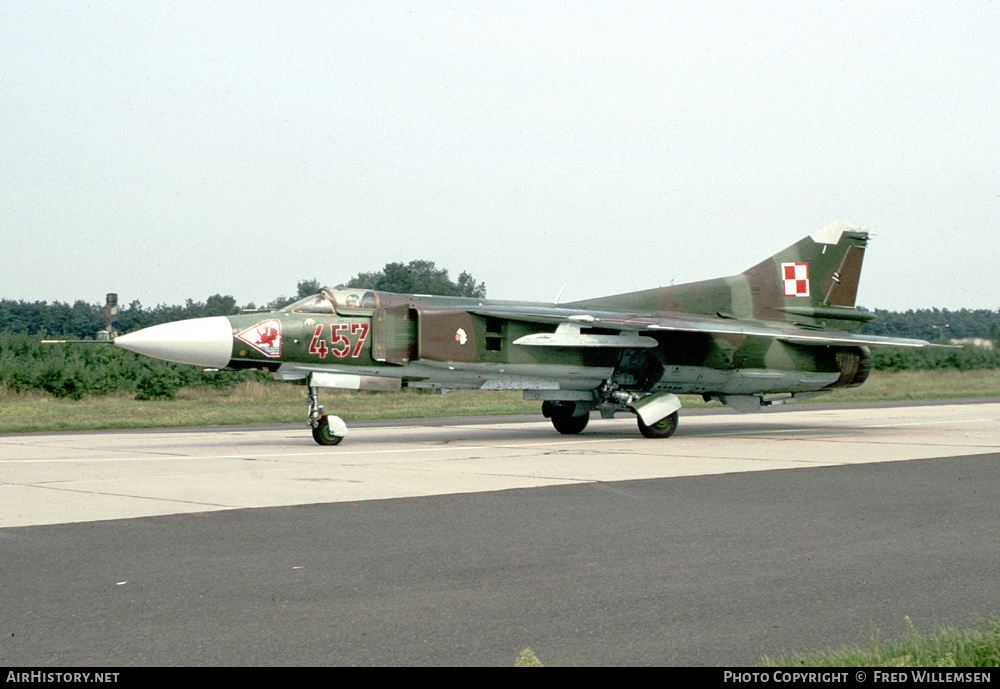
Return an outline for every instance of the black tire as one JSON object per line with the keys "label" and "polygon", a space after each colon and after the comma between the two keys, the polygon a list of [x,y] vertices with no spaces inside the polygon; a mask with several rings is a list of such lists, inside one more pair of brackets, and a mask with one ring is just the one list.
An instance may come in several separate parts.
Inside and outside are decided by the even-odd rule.
{"label": "black tire", "polygon": [[321,417],[317,426],[312,429],[312,434],[316,443],[326,446],[338,445],[342,441],[343,436],[334,435],[330,430],[328,416]]}
{"label": "black tire", "polygon": [[678,424],[679,413],[675,411],[663,419],[651,425],[647,425],[642,421],[641,417],[637,417],[638,426],[641,434],[647,438],[668,438],[676,431]]}
{"label": "black tire", "polygon": [[585,414],[578,416],[573,416],[565,414],[559,414],[551,416],[551,420],[555,428],[559,433],[569,435],[581,433],[589,423],[589,414]]}

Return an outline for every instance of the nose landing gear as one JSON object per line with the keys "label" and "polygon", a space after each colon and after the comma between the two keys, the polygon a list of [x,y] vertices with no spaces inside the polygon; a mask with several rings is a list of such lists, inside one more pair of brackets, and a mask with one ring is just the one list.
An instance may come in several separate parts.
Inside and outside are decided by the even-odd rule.
{"label": "nose landing gear", "polygon": [[309,385],[307,399],[309,407],[308,412],[308,423],[311,428],[313,438],[317,444],[328,446],[339,444],[347,433],[347,426],[340,417],[326,414],[318,402],[318,387]]}

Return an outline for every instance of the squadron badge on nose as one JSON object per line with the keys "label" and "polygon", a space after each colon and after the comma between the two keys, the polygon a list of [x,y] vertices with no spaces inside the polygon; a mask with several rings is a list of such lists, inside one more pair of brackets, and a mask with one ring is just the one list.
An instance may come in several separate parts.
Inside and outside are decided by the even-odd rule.
{"label": "squadron badge on nose", "polygon": [[237,338],[269,357],[279,357],[281,352],[281,322],[275,318],[261,322],[237,334]]}

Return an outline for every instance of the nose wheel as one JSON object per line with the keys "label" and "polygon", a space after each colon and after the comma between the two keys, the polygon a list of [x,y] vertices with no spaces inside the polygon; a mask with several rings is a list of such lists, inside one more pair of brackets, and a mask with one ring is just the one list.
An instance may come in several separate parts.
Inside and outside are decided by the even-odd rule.
{"label": "nose wheel", "polygon": [[310,385],[307,399],[309,407],[308,414],[308,421],[314,439],[317,444],[328,446],[339,444],[347,433],[347,426],[340,417],[326,414],[318,402],[318,388]]}

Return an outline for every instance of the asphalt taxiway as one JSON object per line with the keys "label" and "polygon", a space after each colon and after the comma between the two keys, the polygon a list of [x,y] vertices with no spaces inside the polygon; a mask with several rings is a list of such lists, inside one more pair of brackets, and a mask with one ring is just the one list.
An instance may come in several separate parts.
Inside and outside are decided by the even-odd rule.
{"label": "asphalt taxiway", "polygon": [[0,663],[9,665],[508,664],[528,645],[548,664],[753,664],[763,654],[832,643],[863,643],[874,633],[896,633],[908,615],[916,624],[959,623],[1000,612],[997,551],[1000,516],[1000,403],[994,402],[804,408],[749,416],[722,413],[683,414],[677,435],[667,440],[644,440],[631,419],[595,420],[581,436],[559,436],[546,421],[534,419],[353,424],[342,446],[316,447],[303,427],[0,435]]}

